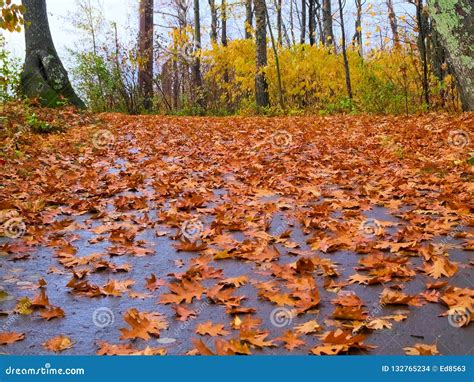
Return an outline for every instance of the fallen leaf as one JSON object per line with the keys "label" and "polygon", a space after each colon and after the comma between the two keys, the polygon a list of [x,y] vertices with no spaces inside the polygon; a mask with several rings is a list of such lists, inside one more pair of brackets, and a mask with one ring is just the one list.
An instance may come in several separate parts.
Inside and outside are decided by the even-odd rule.
{"label": "fallen leaf", "polygon": [[43,347],[48,350],[55,352],[61,352],[72,347],[73,343],[69,337],[62,335],[58,336],[50,339],[44,343],[43,342]]}

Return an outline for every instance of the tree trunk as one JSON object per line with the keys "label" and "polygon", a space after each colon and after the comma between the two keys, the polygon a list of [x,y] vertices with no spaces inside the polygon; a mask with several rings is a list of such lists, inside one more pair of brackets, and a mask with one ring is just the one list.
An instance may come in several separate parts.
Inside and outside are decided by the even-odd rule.
{"label": "tree trunk", "polygon": [[323,0],[322,8],[323,18],[323,30],[324,34],[323,41],[324,45],[328,47],[334,44],[333,24],[332,17],[331,4],[331,0]]}
{"label": "tree trunk", "polygon": [[428,23],[427,16],[423,14],[423,0],[416,0],[415,4],[416,6],[416,16],[418,31],[418,46],[420,53],[422,65],[422,78],[423,96],[425,104],[429,107],[430,105],[429,87],[428,72],[428,57],[427,52],[426,39],[428,34],[427,31]]}
{"label": "tree trunk", "polygon": [[305,43],[306,37],[306,0],[302,0],[301,17],[301,34],[300,43],[303,44]]}
{"label": "tree trunk", "polygon": [[[222,15],[221,13],[222,22],[221,20],[222,28],[221,42],[224,47],[228,47],[227,26],[227,2],[226,0],[222,0],[221,6],[222,10],[221,11]],[[227,69],[224,72],[224,82],[227,83],[229,82],[229,73]],[[230,99],[229,95],[227,95],[228,99]]]}
{"label": "tree trunk", "polygon": [[154,31],[153,18],[153,0],[140,0],[139,14],[139,68],[138,77],[139,91],[143,101],[143,106],[145,110],[151,110],[153,105],[153,35]]}
{"label": "tree trunk", "polygon": [[223,46],[227,46],[228,42],[227,31],[227,2],[226,0],[222,0],[221,7],[221,21],[222,27],[221,42]]}
{"label": "tree trunk", "polygon": [[342,1],[338,0],[340,17],[341,32],[342,38],[342,48],[344,63],[346,83],[347,91],[349,99],[353,98],[351,82],[349,64],[347,54],[346,45],[345,32],[343,12],[343,8]]}
{"label": "tree trunk", "polygon": [[463,110],[468,111],[474,111],[474,46],[473,42],[474,28],[474,6],[471,0],[446,1],[434,0],[429,0],[429,4],[430,14],[433,20],[433,26],[437,32],[443,46],[447,52],[448,60],[454,72],[458,84]]}
{"label": "tree trunk", "polygon": [[277,0],[276,4],[277,12],[277,31],[278,45],[282,46],[283,44],[283,38],[282,19],[282,0]]}
{"label": "tree trunk", "polygon": [[192,69],[193,83],[195,87],[195,91],[196,99],[197,103],[202,106],[203,100],[202,87],[201,64],[199,55],[201,47],[201,36],[200,15],[199,0],[194,0],[194,54],[195,56],[193,60]]}
{"label": "tree trunk", "polygon": [[394,45],[396,48],[400,46],[400,39],[398,29],[398,25],[396,16],[393,5],[393,1],[391,0],[386,0],[386,4],[387,6],[390,25],[392,32],[393,35]]}
{"label": "tree trunk", "polygon": [[289,13],[290,21],[290,27],[291,41],[291,45],[295,45],[296,43],[294,31],[294,19],[293,14],[294,0],[290,0],[290,9]]}
{"label": "tree trunk", "polygon": [[38,97],[44,106],[56,106],[61,102],[61,98],[65,98],[69,102],[79,108],[85,108],[85,104],[76,94],[69,81],[67,72],[56,52],[50,31],[47,15],[46,4],[45,0],[22,0],[22,3],[26,10],[24,14],[25,25],[25,34],[26,52],[25,61],[21,77],[21,87],[23,94],[29,97]]}
{"label": "tree trunk", "polygon": [[360,56],[363,57],[363,51],[362,30],[362,0],[355,0],[356,6],[356,14],[355,29],[355,33],[353,39],[353,43],[357,44],[358,50]]}
{"label": "tree trunk", "polygon": [[264,107],[268,107],[270,103],[269,100],[268,86],[264,70],[267,65],[267,54],[266,31],[266,7],[265,0],[254,0],[254,4],[256,20],[256,78],[255,82],[256,92],[256,102],[257,108]]}
{"label": "tree trunk", "polygon": [[252,37],[253,19],[252,0],[246,0],[245,2],[246,10],[245,31],[245,38],[247,39],[251,39]]}
{"label": "tree trunk", "polygon": [[319,0],[315,0],[315,14],[318,27],[319,37],[319,41],[322,45],[323,43],[323,38],[324,34],[321,19],[321,1]]}
{"label": "tree trunk", "polygon": [[218,39],[217,30],[217,11],[216,4],[215,0],[209,0],[209,3],[211,15],[211,27],[210,38],[212,43],[217,43],[217,37]]}
{"label": "tree trunk", "polygon": [[316,38],[316,34],[315,23],[316,19],[315,14],[315,0],[309,0],[309,12],[308,29],[310,45],[312,46],[315,44]]}
{"label": "tree trunk", "polygon": [[280,66],[278,53],[277,48],[271,27],[270,26],[270,18],[268,13],[268,9],[267,8],[265,9],[266,13],[267,22],[269,27],[269,31],[271,39],[272,47],[274,54],[275,62],[276,66],[277,76],[278,91],[280,107],[284,110],[285,110],[285,106],[283,96],[283,90],[282,83]]}

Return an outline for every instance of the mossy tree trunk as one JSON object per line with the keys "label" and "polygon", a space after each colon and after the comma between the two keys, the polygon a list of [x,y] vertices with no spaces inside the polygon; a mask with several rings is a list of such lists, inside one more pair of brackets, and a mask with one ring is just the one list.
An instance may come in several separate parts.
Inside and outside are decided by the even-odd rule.
{"label": "mossy tree trunk", "polygon": [[458,84],[462,106],[465,111],[474,111],[474,19],[472,15],[474,14],[474,6],[472,0],[429,0],[428,3],[431,17],[433,21],[433,25],[447,53],[448,60],[454,72]]}
{"label": "mossy tree trunk", "polygon": [[75,93],[69,81],[67,72],[57,54],[51,35],[49,27],[45,0],[21,0],[26,10],[24,15],[25,25],[26,56],[21,79],[21,86],[23,94],[32,98],[38,98],[44,106],[48,106],[53,107],[64,101],[68,102],[80,108],[85,108],[85,104]]}

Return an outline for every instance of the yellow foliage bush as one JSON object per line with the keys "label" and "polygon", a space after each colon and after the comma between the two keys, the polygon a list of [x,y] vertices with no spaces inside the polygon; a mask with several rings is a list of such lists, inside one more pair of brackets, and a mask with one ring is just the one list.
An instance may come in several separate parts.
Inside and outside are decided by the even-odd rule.
{"label": "yellow foliage bush", "polygon": [[[278,52],[280,63],[285,103],[288,109],[295,112],[322,112],[349,111],[376,113],[411,113],[423,111],[427,106],[423,104],[422,89],[421,64],[417,54],[413,53],[409,45],[398,49],[374,51],[361,58],[356,49],[349,49],[348,54],[353,93],[353,101],[348,100],[342,55],[322,46],[297,45],[293,47],[280,47]],[[234,40],[226,47],[215,45],[201,53],[205,69],[205,79],[211,93],[220,95],[214,109],[231,107],[235,112],[251,108],[254,103],[255,59],[255,43],[251,40]],[[277,105],[278,99],[277,74],[273,51],[268,48],[268,65],[265,70],[272,104]],[[441,104],[439,97],[439,89],[447,87],[454,91],[448,84],[440,84],[436,77],[432,76],[430,86],[432,90],[431,100],[436,105]]]}

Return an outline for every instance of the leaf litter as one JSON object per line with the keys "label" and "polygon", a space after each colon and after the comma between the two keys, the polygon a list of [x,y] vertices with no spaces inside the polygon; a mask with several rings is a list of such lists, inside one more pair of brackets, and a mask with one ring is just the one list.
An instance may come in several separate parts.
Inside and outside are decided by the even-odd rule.
{"label": "leaf litter", "polygon": [[[473,263],[468,254],[473,244],[472,166],[467,162],[468,150],[450,146],[447,137],[453,128],[473,134],[474,116],[427,115],[415,117],[346,116],[279,118],[183,118],[102,114],[96,124],[82,118],[82,125],[58,135],[25,136],[21,144],[22,156],[8,158],[2,166],[0,197],[2,275],[4,292],[15,297],[2,320],[21,315],[21,332],[13,331],[14,323],[0,333],[0,345],[14,353],[22,343],[32,344],[32,353],[44,350],[107,355],[130,354],[156,355],[173,354],[310,354],[321,355],[385,353],[377,332],[417,335],[408,324],[419,315],[430,315],[429,320],[443,320],[443,331],[472,330],[474,292],[471,287]],[[64,325],[89,304],[98,309],[109,307],[113,319],[104,338],[103,324],[84,325],[93,334],[89,347],[76,350],[78,333],[56,336],[55,325]],[[439,354],[437,346],[404,341],[395,352],[399,354]],[[34,331],[38,316],[50,327],[47,341],[35,344]],[[108,145],[97,145],[93,138],[105,129],[113,138]],[[25,229],[12,239],[11,221],[25,223]],[[155,347],[157,339],[170,337],[177,341],[164,341],[167,348]],[[31,280],[31,293],[21,285],[24,276]],[[429,303],[437,309],[423,311]],[[85,319],[92,322],[93,311]],[[387,143],[396,142],[396,149]]]}

